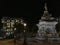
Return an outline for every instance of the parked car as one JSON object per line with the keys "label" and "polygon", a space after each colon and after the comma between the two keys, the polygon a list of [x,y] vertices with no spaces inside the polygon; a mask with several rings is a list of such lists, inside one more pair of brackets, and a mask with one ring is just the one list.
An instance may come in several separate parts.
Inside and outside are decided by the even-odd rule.
{"label": "parked car", "polygon": [[6,38],[6,36],[1,36],[0,39],[1,40]]}
{"label": "parked car", "polygon": [[0,39],[5,39],[6,37],[4,31],[0,30]]}
{"label": "parked car", "polygon": [[11,33],[7,33],[6,36],[7,39],[10,39],[14,37],[14,36],[13,32],[11,35]]}

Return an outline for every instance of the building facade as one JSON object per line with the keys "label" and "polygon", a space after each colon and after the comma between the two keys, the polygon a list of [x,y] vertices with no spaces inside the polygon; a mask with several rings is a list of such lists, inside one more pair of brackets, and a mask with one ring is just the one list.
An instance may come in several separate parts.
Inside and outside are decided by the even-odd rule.
{"label": "building facade", "polygon": [[5,35],[10,35],[14,33],[14,24],[17,23],[21,23],[19,22],[23,23],[23,20],[19,18],[13,18],[7,17],[3,17],[1,20],[1,21],[3,24],[2,30],[7,34]]}

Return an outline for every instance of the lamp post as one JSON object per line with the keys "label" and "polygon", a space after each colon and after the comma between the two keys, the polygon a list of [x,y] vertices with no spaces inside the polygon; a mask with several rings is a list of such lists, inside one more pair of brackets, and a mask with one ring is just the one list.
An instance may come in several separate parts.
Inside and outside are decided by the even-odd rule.
{"label": "lamp post", "polygon": [[25,32],[26,28],[27,24],[25,22],[24,24],[24,34],[26,31]]}
{"label": "lamp post", "polygon": [[16,45],[16,28],[14,28],[14,45]]}
{"label": "lamp post", "polygon": [[27,24],[25,22],[24,24],[24,41],[23,45],[27,45],[26,38],[26,28]]}

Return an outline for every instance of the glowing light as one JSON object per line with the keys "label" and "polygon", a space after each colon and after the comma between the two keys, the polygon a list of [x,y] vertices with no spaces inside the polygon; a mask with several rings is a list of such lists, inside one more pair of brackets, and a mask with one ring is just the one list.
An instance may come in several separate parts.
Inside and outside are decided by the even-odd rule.
{"label": "glowing light", "polygon": [[24,23],[24,27],[25,26],[28,24]]}

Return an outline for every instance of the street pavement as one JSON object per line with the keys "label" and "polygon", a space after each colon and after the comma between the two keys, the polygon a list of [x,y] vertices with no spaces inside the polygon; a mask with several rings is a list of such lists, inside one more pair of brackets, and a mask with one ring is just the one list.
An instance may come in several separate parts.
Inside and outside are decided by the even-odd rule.
{"label": "street pavement", "polygon": [[[60,43],[49,43],[43,42],[45,43],[35,42],[27,42],[27,45],[60,45]],[[0,40],[0,45],[14,45],[13,39],[6,39],[4,40]],[[23,40],[19,41],[17,41],[16,45],[23,45]]]}
{"label": "street pavement", "polygon": [[8,39],[10,40],[6,39],[4,40],[0,40],[0,45],[13,45],[12,39]]}
{"label": "street pavement", "polygon": [[[12,39],[7,39],[3,40],[0,40],[0,45],[14,45],[14,40]],[[22,45],[23,43],[23,41],[17,41],[16,45]]]}

